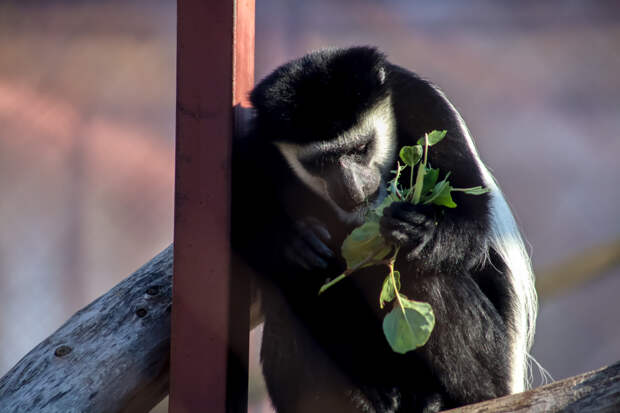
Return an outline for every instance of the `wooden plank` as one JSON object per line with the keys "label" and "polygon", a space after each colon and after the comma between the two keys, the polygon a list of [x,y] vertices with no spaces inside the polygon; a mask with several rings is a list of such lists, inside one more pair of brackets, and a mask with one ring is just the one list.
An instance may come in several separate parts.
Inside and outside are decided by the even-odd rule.
{"label": "wooden plank", "polygon": [[249,0],[178,0],[177,98],[177,149],[176,160],[174,273],[171,358],[170,411],[174,413],[206,411],[210,412],[241,411],[247,408],[247,357],[249,318],[248,283],[230,272],[230,210],[231,152],[233,132],[233,105],[240,103],[253,84],[253,58],[254,2]]}
{"label": "wooden plank", "polygon": [[236,16],[234,28],[235,32],[234,37],[234,69],[233,92],[233,105],[239,105],[243,107],[250,107],[249,94],[254,85],[254,60],[255,38],[255,0],[236,0]]}

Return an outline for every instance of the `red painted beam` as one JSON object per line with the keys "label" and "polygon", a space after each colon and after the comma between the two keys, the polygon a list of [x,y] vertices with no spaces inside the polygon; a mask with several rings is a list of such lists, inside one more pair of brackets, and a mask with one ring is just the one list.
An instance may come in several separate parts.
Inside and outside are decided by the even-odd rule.
{"label": "red painted beam", "polygon": [[231,166],[232,138],[234,134],[234,106],[245,101],[254,81],[254,0],[178,0],[176,154],[173,304],[172,311],[170,409],[172,413],[199,412],[219,413],[245,411],[247,404],[247,355],[249,323],[249,298],[247,281],[231,272],[230,234]]}

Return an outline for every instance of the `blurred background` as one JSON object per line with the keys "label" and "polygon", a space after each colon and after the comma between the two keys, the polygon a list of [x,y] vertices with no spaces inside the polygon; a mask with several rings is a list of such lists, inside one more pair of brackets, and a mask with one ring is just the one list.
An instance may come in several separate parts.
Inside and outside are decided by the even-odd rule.
{"label": "blurred background", "polygon": [[[617,256],[620,224],[620,3],[613,1],[469,1],[349,0],[343,1],[257,0],[256,75],[257,81],[280,64],[321,46],[377,45],[394,62],[438,83],[458,108],[475,136],[482,157],[500,182],[530,246],[534,267],[545,285],[533,354],[556,380],[620,361],[620,268],[610,258],[586,271],[593,279],[575,285],[563,280],[561,274],[594,260],[602,250]],[[176,32],[175,1],[0,1],[0,377],[41,340],[58,328],[70,315],[112,287],[172,241]],[[259,331],[252,334],[251,412],[272,412],[261,385],[257,360]],[[165,412],[165,402],[157,408]]]}

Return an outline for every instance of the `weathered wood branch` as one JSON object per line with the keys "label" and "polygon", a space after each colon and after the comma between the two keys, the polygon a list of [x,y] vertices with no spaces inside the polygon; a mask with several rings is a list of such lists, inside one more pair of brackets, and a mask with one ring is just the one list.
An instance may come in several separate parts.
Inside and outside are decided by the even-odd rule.
{"label": "weathered wood branch", "polygon": [[[20,413],[24,412],[87,412],[91,413],[128,412],[135,413],[148,412],[168,394],[168,380],[170,333],[170,314],[172,299],[173,249],[170,245],[131,275],[69,319],[65,324],[21,359],[0,381],[0,412]],[[253,294],[251,328],[263,321],[257,294]],[[248,271],[246,267],[236,266],[238,271]]]}
{"label": "weathered wood branch", "polygon": [[620,412],[620,361],[611,366],[555,382],[532,390],[447,411],[444,413],[501,413],[505,412],[524,413],[550,413],[561,412],[566,413],[570,412],[579,413],[583,412],[594,413],[615,413]]}
{"label": "weathered wood branch", "polygon": [[[91,413],[130,412],[135,413],[148,412],[168,393],[168,378],[173,251],[171,245],[133,274],[69,319],[66,323],[29,353],[0,380],[0,412],[86,412]],[[529,391],[453,410],[457,412],[620,412],[620,362],[609,367],[577,376]],[[252,327],[260,323],[260,309],[255,306],[252,310]]]}
{"label": "weathered wood branch", "polygon": [[129,277],[73,316],[61,327],[18,362],[0,381],[0,411],[16,413],[37,412],[93,412],[148,412],[168,393],[168,378],[173,251],[170,245]]}

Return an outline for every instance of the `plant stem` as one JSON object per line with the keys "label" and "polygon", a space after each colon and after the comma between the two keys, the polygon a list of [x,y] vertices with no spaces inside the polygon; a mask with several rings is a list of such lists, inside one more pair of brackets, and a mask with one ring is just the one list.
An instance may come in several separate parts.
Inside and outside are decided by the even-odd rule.
{"label": "plant stem", "polygon": [[344,271],[344,272],[337,277],[324,284],[319,290],[318,295],[322,294],[324,292],[329,288],[360,268],[367,264],[375,258],[377,254],[382,251],[386,247],[382,246],[374,251],[361,261],[353,267]]}
{"label": "plant stem", "polygon": [[395,292],[395,296],[398,304],[404,316],[405,310],[401,300],[398,288],[395,280],[394,271],[394,267],[396,259],[396,257],[400,248],[401,247],[397,247],[394,254],[390,260],[388,264],[390,272],[390,278]]}
{"label": "plant stem", "polygon": [[392,192],[396,194],[400,200],[401,198],[402,200],[402,196],[398,188],[398,181],[401,172],[404,167],[402,169],[399,162],[397,162],[397,167],[395,177],[391,184],[392,190]]}
{"label": "plant stem", "polygon": [[466,192],[474,190],[478,190],[488,192],[490,192],[490,189],[486,187],[478,186],[474,187],[462,188],[451,188],[451,191],[454,192]]}
{"label": "plant stem", "polygon": [[425,134],[424,157],[423,163],[418,165],[418,171],[416,179],[415,188],[413,195],[413,200],[412,198],[413,203],[417,205],[420,201],[425,172],[426,172],[427,159],[428,147],[428,134]]}
{"label": "plant stem", "polygon": [[318,295],[322,294],[323,292],[335,284],[343,279],[350,274],[346,271],[340,275],[322,286],[319,291]]}

